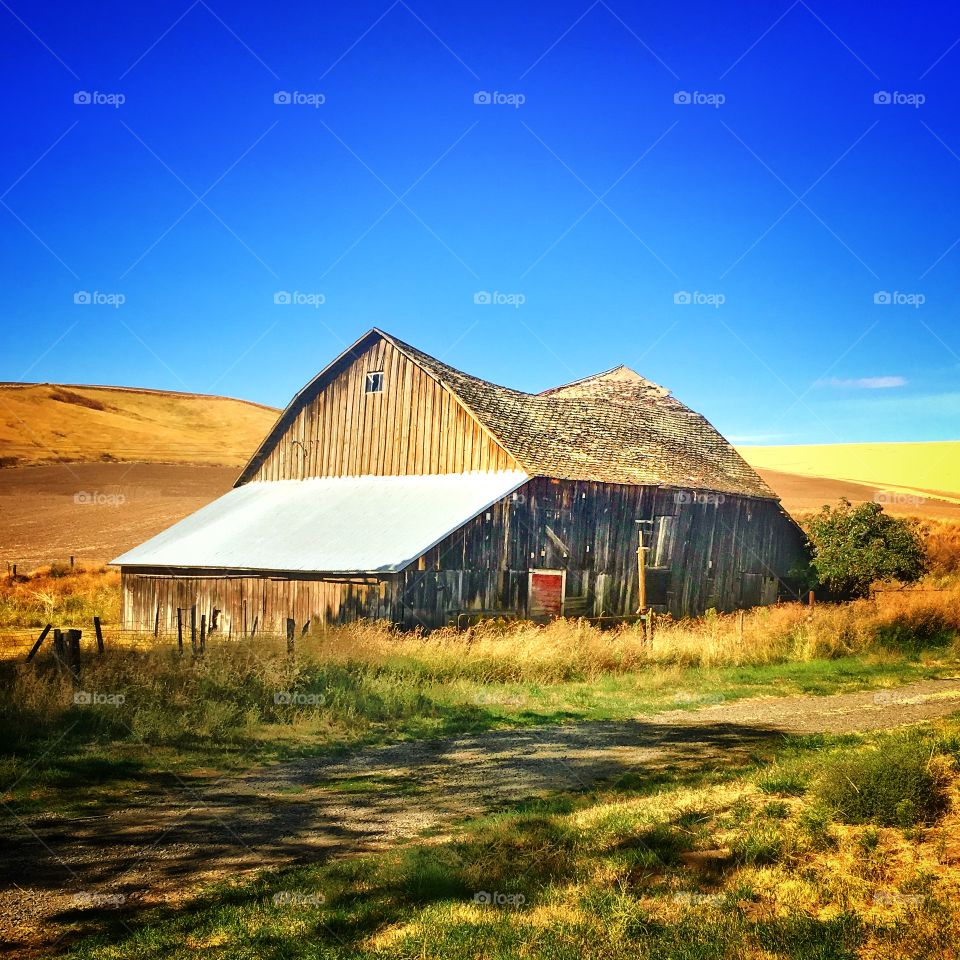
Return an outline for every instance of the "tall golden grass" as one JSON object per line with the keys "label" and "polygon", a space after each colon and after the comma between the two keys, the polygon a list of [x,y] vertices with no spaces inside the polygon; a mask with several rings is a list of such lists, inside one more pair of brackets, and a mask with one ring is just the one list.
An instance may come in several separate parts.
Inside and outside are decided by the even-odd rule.
{"label": "tall golden grass", "polygon": [[57,626],[88,625],[96,615],[105,623],[115,623],[119,621],[120,601],[120,571],[99,567],[73,569],[58,565],[49,565],[38,569],[29,575],[0,578],[0,630],[12,628],[36,628],[53,621]]}

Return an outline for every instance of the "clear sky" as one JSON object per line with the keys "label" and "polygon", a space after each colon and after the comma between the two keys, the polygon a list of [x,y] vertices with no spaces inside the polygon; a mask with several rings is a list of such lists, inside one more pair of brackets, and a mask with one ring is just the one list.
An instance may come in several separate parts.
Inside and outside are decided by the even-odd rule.
{"label": "clear sky", "polygon": [[505,385],[535,391],[625,362],[703,413],[735,442],[781,443],[960,438],[960,10],[955,3],[763,2],[665,4],[569,0],[540,4],[365,0],[344,3],[108,2],[63,4],[0,0],[3,149],[0,153],[0,379],[121,384],[229,394],[283,407],[296,390],[367,328],[378,325],[454,365]]}

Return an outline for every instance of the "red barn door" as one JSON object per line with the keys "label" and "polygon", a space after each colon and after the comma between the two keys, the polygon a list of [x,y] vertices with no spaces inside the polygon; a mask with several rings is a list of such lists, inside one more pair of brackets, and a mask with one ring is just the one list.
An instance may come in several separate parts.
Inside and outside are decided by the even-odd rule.
{"label": "red barn door", "polygon": [[532,619],[548,619],[562,616],[565,581],[565,570],[531,570],[529,574],[528,603],[528,616]]}

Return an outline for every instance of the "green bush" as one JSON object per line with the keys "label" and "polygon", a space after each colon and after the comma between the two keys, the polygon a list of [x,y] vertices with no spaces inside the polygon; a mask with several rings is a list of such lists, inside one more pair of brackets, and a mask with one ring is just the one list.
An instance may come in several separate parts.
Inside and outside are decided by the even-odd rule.
{"label": "green bush", "polygon": [[838,819],[845,823],[908,827],[916,824],[932,822],[946,807],[951,763],[947,758],[935,752],[931,745],[920,740],[905,740],[892,743],[880,749],[866,749],[829,758],[813,784],[813,794]]}
{"label": "green bush", "polygon": [[805,525],[815,549],[813,563],[819,581],[837,598],[867,597],[872,582],[880,580],[915,582],[924,574],[927,564],[924,542],[916,522],[892,517],[884,513],[882,506],[876,503],[864,503],[855,507],[845,498],[835,509],[826,506]]}

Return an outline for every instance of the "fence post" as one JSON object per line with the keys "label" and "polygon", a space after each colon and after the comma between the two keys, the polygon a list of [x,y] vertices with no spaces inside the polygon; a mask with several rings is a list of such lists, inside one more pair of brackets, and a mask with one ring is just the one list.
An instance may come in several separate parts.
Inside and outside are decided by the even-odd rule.
{"label": "fence post", "polygon": [[65,632],[65,639],[68,647],[69,665],[75,680],[79,681],[81,668],[81,657],[80,640],[82,635],[82,631],[78,629],[70,629]]}
{"label": "fence post", "polygon": [[160,603],[158,603],[156,607],[155,618],[154,633],[154,637],[157,638],[159,631]]}
{"label": "fence post", "polygon": [[30,651],[26,659],[26,662],[30,662],[39,649],[50,630],[52,625],[48,623],[44,628]]}
{"label": "fence post", "polygon": [[253,624],[250,636],[252,638],[255,636],[257,629],[259,617],[258,615],[255,615]]}
{"label": "fence post", "polygon": [[183,651],[183,633],[182,610],[179,606],[177,609],[177,641],[179,654],[182,655]]}
{"label": "fence post", "polygon": [[197,651],[197,633],[196,610],[196,605],[192,605],[190,609],[190,619],[191,645],[192,651],[195,655]]}
{"label": "fence post", "polygon": [[101,624],[99,617],[94,616],[93,620],[97,645],[98,655],[102,656],[104,653],[104,642]]}
{"label": "fence post", "polygon": [[296,624],[294,618],[286,618],[287,651],[288,655],[293,655],[294,651],[294,637]]}
{"label": "fence post", "polygon": [[206,613],[201,614],[200,629],[200,635],[199,646],[201,654],[205,651],[206,628],[207,626]]}
{"label": "fence post", "polygon": [[63,669],[66,660],[65,645],[62,631],[58,628],[54,628],[53,635],[54,649],[54,653],[58,668]]}
{"label": "fence post", "polygon": [[311,621],[309,618],[304,624],[301,630],[301,637],[305,636],[309,629]]}

